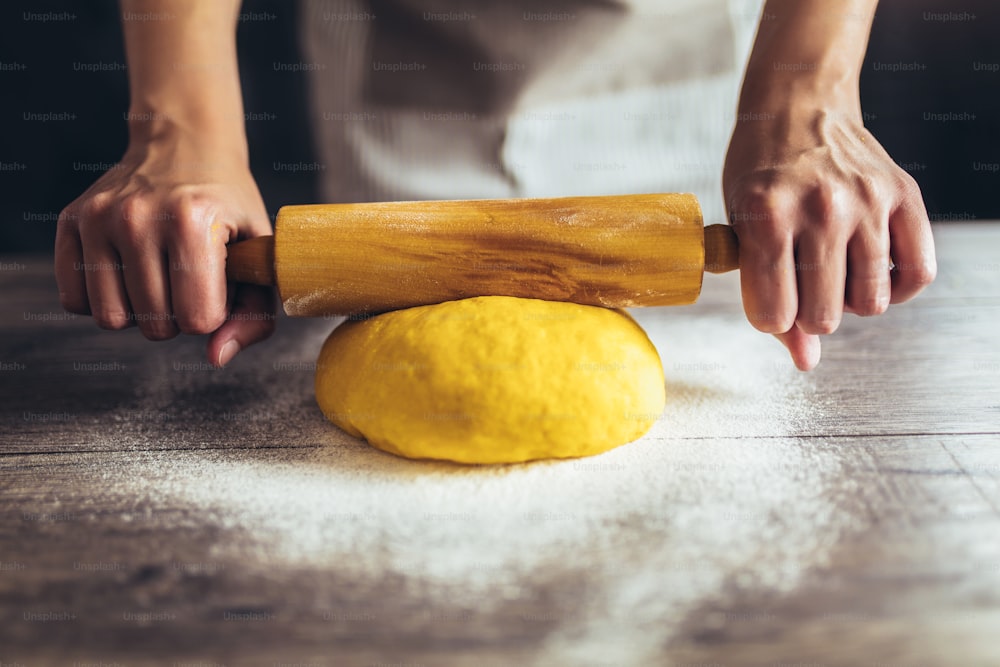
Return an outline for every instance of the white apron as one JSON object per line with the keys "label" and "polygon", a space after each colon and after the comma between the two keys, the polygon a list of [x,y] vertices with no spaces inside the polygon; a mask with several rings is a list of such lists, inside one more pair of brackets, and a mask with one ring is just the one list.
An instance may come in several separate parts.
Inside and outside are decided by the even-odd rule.
{"label": "white apron", "polygon": [[654,192],[693,192],[699,196],[708,222],[722,222],[721,173],[726,144],[733,124],[738,88],[763,0],[497,0],[304,0],[302,22],[304,67],[310,79],[311,111],[319,159],[322,197],[331,202],[424,199],[527,197]]}

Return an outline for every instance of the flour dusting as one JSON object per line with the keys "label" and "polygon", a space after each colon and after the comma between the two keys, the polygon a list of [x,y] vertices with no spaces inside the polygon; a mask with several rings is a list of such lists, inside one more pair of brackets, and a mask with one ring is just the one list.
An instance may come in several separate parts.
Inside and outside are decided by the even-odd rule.
{"label": "flour dusting", "polygon": [[[669,393],[665,413],[645,438],[594,458],[504,466],[474,467],[404,460],[377,451],[339,432],[319,415],[300,416],[303,438],[320,447],[275,452],[238,450],[147,454],[156,472],[145,479],[140,468],[133,479],[134,487],[151,496],[168,495],[243,535],[226,557],[255,559],[262,568],[331,567],[364,587],[395,577],[429,604],[486,615],[569,576],[578,592],[553,618],[522,620],[555,623],[542,662],[626,661],[637,665],[661,651],[664,619],[682,620],[685,614],[730,586],[784,590],[793,587],[802,571],[823,564],[829,538],[844,528],[830,498],[823,497],[826,481],[839,473],[841,456],[792,437],[811,419],[810,385],[794,370],[779,345],[737,318],[671,318],[671,308],[634,312],[662,354]],[[769,435],[766,439],[739,439],[748,435]]]}

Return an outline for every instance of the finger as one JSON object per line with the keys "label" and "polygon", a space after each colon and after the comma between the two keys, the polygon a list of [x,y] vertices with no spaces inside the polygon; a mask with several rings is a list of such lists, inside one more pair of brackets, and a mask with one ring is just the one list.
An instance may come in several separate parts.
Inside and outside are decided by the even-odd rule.
{"label": "finger", "polygon": [[788,331],[774,336],[785,346],[798,370],[806,372],[816,368],[821,358],[821,344],[819,335],[805,333],[798,326],[794,326]]}
{"label": "finger", "polygon": [[891,273],[891,303],[902,303],[914,297],[935,279],[937,270],[934,242],[930,223],[921,199],[910,198],[893,212],[889,224],[892,261],[895,265]]}
{"label": "finger", "polygon": [[124,282],[132,312],[132,317],[146,338],[153,341],[167,340],[177,336],[179,331],[175,323],[171,308],[170,293],[164,255],[156,246],[151,243],[142,247],[131,246],[123,247],[121,253],[125,267],[124,272]]}
{"label": "finger", "polygon": [[857,232],[848,245],[848,262],[845,310],[861,316],[870,316],[882,314],[888,307],[891,294],[889,245],[889,237],[887,227],[881,224],[876,230],[866,230]]}
{"label": "finger", "polygon": [[227,289],[225,270],[226,244],[230,239],[229,228],[219,222],[206,219],[215,215],[205,204],[185,205],[175,211],[177,232],[168,242],[170,283],[172,292],[172,303],[178,326],[184,332],[190,334],[208,334],[219,328],[225,320],[227,311],[226,305]]}
{"label": "finger", "polygon": [[210,362],[219,367],[224,366],[243,349],[253,344],[264,340],[271,336],[275,327],[275,294],[273,288],[250,285],[237,285],[234,290],[233,307],[224,324],[212,333],[208,343],[207,354]]}
{"label": "finger", "polygon": [[105,329],[120,330],[134,325],[122,275],[122,262],[116,250],[104,240],[90,240],[86,235],[81,239],[84,259],[82,266],[85,277],[88,302],[93,317],[98,326]]}
{"label": "finger", "polygon": [[790,329],[794,322],[797,310],[797,303],[792,234],[781,231],[774,223],[763,227],[733,224],[739,240],[739,255],[742,297],[746,316],[755,328],[766,333],[782,333]]}
{"label": "finger", "polygon": [[804,234],[799,240],[796,255],[796,266],[798,290],[798,310],[795,324],[806,334],[830,334],[838,328],[843,314],[846,274],[846,244],[833,229],[825,233]]}
{"label": "finger", "polygon": [[90,315],[85,276],[83,270],[83,251],[78,230],[74,222],[75,214],[63,210],[59,217],[54,248],[55,274],[61,304],[67,311],[83,315]]}

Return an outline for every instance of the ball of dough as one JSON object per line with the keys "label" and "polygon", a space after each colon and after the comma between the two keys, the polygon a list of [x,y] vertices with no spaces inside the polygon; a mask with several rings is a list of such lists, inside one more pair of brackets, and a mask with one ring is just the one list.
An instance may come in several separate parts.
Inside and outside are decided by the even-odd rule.
{"label": "ball of dough", "polygon": [[545,458],[578,457],[600,453],[641,437],[661,414],[665,400],[664,375],[657,351],[639,325],[623,311],[566,303],[497,296],[466,299],[390,312],[366,320],[344,322],[329,335],[318,358],[315,396],[326,417],[349,434],[364,438],[373,446],[408,458],[448,460],[467,463],[509,463]]}

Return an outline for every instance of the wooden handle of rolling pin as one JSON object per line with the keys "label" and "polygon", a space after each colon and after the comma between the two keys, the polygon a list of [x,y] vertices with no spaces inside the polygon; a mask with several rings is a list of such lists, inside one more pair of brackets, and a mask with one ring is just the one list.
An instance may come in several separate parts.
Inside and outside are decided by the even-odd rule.
{"label": "wooden handle of rolling pin", "polygon": [[540,199],[433,201],[287,206],[279,210],[275,237],[262,237],[230,245],[226,273],[233,281],[278,286],[286,313],[295,316],[347,315],[391,310],[483,295],[506,295],[614,307],[677,305],[693,303],[699,295],[704,271],[719,273],[738,268],[737,242],[731,228],[721,224],[704,227],[698,199],[686,193]]}

